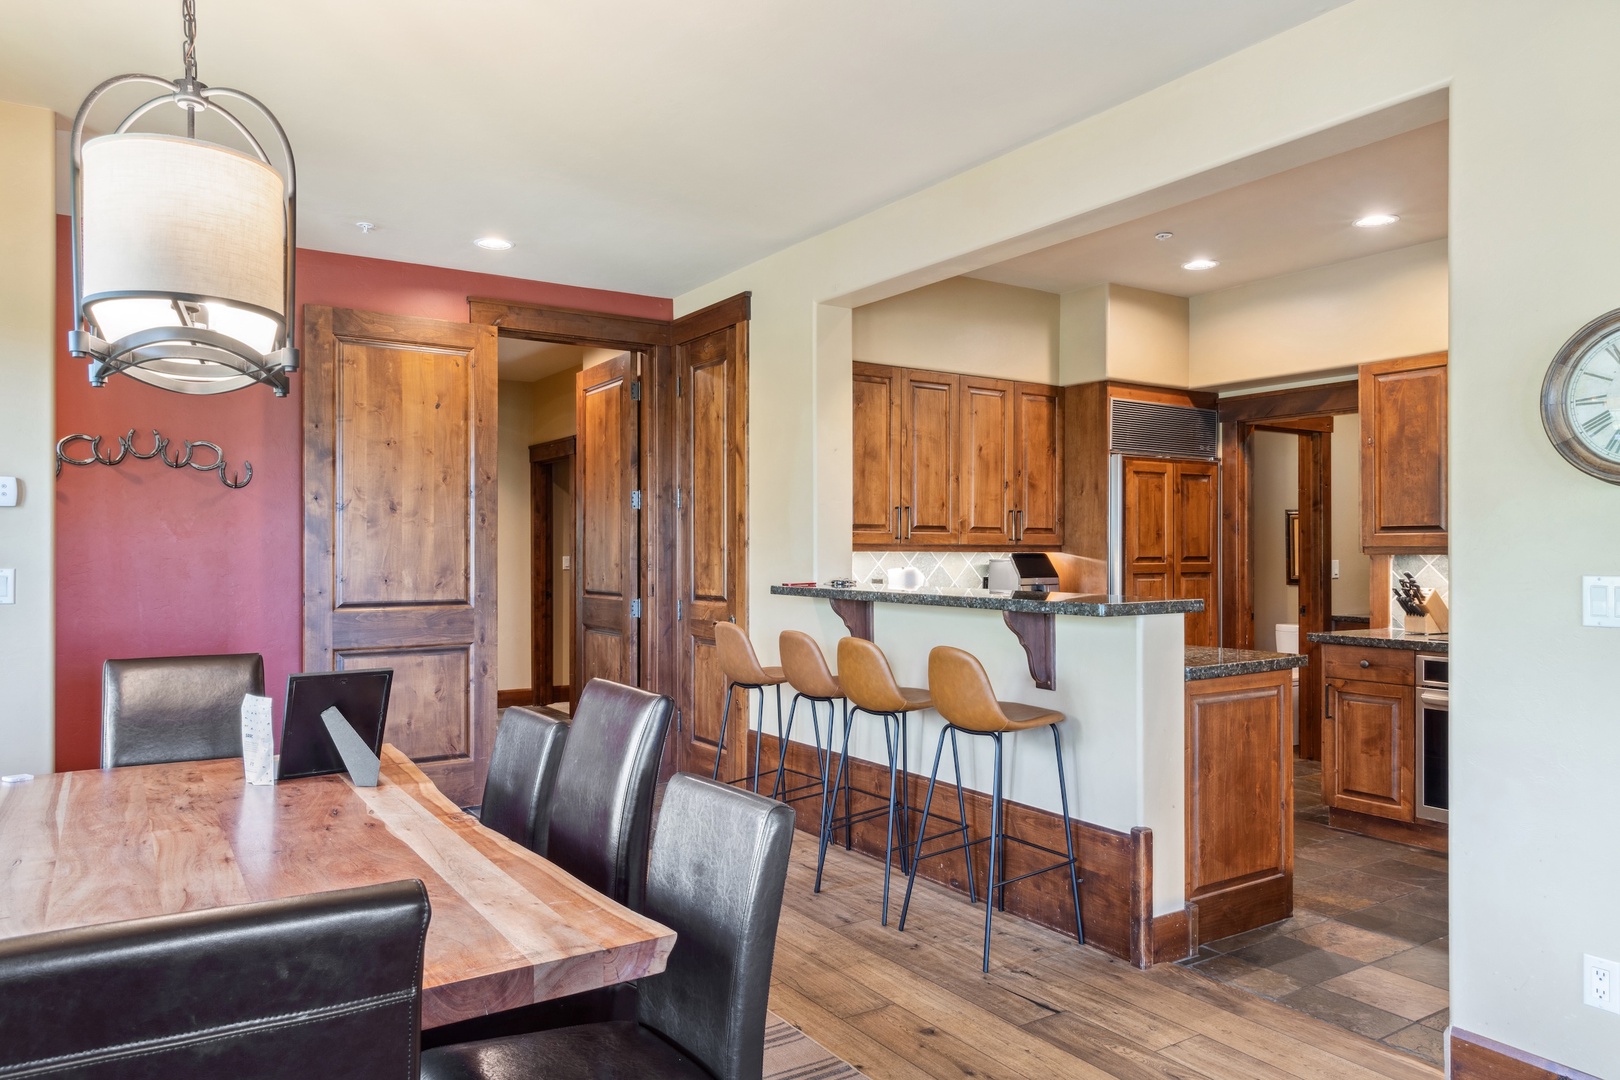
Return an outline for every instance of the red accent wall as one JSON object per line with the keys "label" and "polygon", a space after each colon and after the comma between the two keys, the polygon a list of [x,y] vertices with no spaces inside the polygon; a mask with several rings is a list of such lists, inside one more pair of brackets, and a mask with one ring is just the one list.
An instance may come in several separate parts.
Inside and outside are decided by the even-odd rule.
{"label": "red accent wall", "polygon": [[[302,442],[301,381],[295,374],[288,399],[256,387],[214,397],[187,397],[116,377],[100,390],[89,387],[85,364],[66,354],[72,297],[68,218],[58,217],[56,430],[59,438],[74,433],[104,436],[104,450],[115,451],[118,436],[135,428],[138,449],[149,448],[154,428],[178,446],[187,438],[220,444],[233,471],[249,460],[255,473],[248,487],[230,491],[211,473],[172,470],[157,461],[127,460],[116,468],[63,466],[56,493],[56,767],[61,770],[92,768],[99,764],[100,666],[108,658],[259,651],[265,658],[268,691],[280,706],[287,676],[301,669],[302,599]],[[319,304],[466,322],[469,294],[641,317],[672,318],[672,300],[300,249],[298,263],[298,305]]]}

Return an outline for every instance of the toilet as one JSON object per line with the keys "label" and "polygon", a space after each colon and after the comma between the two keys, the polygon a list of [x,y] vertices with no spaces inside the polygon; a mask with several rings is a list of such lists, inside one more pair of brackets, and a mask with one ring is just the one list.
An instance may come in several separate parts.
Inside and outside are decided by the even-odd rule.
{"label": "toilet", "polygon": [[[1276,652],[1299,654],[1299,624],[1280,623],[1275,625],[1276,645]],[[1299,710],[1300,706],[1299,685],[1301,668],[1292,668],[1293,730],[1295,745],[1298,745],[1299,729]]]}

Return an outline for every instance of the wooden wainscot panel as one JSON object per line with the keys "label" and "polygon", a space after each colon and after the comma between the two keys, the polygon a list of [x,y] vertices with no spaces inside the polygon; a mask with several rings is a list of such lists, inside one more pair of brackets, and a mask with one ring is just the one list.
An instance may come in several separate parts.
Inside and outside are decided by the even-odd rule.
{"label": "wooden wainscot panel", "polygon": [[1451,1080],[1602,1080],[1597,1076],[1567,1067],[1496,1041],[1453,1027],[1450,1034]]}
{"label": "wooden wainscot panel", "polygon": [[[1072,819],[1070,828],[1080,868],[1082,916],[1088,944],[1144,968],[1161,961],[1182,959],[1189,954],[1187,912],[1152,917],[1151,830],[1139,827],[1127,833]],[[1008,885],[1005,912],[1067,934],[1075,933],[1067,874],[1057,870]],[[1005,801],[1008,834],[1060,851],[1065,847],[1059,814]],[[887,767],[851,758],[855,813],[885,806],[888,787]],[[967,896],[967,886],[961,852],[922,861],[918,875]],[[881,860],[885,849],[886,817],[881,815],[855,826],[849,839],[851,848]],[[968,790],[964,793],[971,836],[987,836],[990,819],[990,796]],[[791,800],[798,807],[797,828],[813,836],[818,832],[819,794],[813,783],[807,792]],[[1050,863],[1051,857],[1010,844],[1005,871],[1009,878]],[[818,771],[814,749],[804,743],[789,743],[787,767],[812,774]],[[760,744],[761,776],[769,777],[779,760],[780,742],[768,734]],[[933,805],[955,818],[956,788],[942,779],[936,787]],[[927,776],[909,776],[911,806],[920,808],[926,794]],[[890,920],[897,919],[904,882],[897,852],[894,858],[895,887]],[[987,876],[987,845],[975,848],[974,875],[981,886]],[[921,810],[912,813],[910,842],[914,842]],[[828,768],[836,774],[840,756],[833,753]],[[930,820],[930,834],[935,833],[936,820]]]}
{"label": "wooden wainscot panel", "polygon": [[1189,682],[1186,691],[1186,887],[1189,907],[1195,911],[1192,945],[1224,937],[1286,918],[1292,911],[1293,845],[1292,691],[1289,671]]}

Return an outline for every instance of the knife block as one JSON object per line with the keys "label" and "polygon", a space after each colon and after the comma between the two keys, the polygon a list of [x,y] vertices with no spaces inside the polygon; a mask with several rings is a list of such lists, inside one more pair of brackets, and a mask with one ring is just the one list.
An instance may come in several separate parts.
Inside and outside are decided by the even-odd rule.
{"label": "knife block", "polygon": [[1449,608],[1436,590],[1428,590],[1424,602],[1426,615],[1416,616],[1397,609],[1398,616],[1403,620],[1402,628],[1406,633],[1427,634],[1437,634],[1448,633],[1449,623]]}

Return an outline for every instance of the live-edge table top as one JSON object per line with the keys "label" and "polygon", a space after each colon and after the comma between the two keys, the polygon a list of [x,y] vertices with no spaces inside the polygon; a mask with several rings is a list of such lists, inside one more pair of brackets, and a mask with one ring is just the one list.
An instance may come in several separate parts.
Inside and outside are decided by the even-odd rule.
{"label": "live-edge table top", "polygon": [[430,1027],[662,972],[675,939],[674,932],[621,906],[521,846],[483,827],[453,804],[396,748],[385,745],[378,788],[355,788],[343,774],[254,786],[245,784],[241,758],[51,774],[23,784],[0,786],[0,939],[100,923],[413,878],[424,881],[432,908],[424,961],[423,1025]]}

